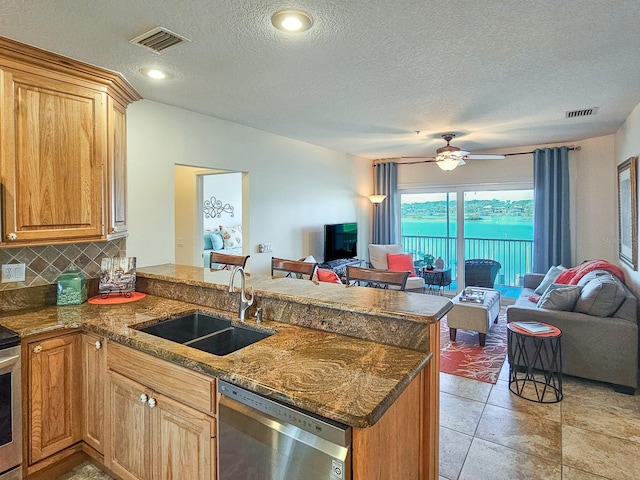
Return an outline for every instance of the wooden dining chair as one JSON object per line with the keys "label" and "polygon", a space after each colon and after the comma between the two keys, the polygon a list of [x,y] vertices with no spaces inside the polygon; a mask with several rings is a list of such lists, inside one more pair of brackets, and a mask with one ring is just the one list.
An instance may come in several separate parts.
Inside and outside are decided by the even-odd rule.
{"label": "wooden dining chair", "polygon": [[271,266],[271,274],[273,278],[276,271],[286,272],[287,277],[297,278],[302,279],[306,275],[308,279],[312,280],[318,267],[318,263],[284,259],[272,257]]}
{"label": "wooden dining chair", "polygon": [[244,269],[248,260],[251,255],[245,255],[247,256],[239,255],[225,254],[214,252],[210,252],[210,268],[217,268],[213,265],[222,265],[217,269],[230,269],[236,266],[240,266]]}
{"label": "wooden dining chair", "polygon": [[351,266],[347,266],[346,270],[347,280],[347,285],[352,285],[352,282],[357,285],[388,289],[391,286],[395,286],[397,290],[405,290],[407,279],[410,273],[408,271],[400,272],[395,272],[384,270],[373,269]]}

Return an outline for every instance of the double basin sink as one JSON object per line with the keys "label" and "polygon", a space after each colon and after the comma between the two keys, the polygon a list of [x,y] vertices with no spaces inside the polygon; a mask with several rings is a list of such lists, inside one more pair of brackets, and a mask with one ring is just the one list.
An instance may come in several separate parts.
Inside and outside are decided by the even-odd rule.
{"label": "double basin sink", "polygon": [[223,356],[241,349],[271,335],[272,334],[232,325],[232,321],[197,312],[162,321],[146,327],[138,328],[137,330],[219,356]]}

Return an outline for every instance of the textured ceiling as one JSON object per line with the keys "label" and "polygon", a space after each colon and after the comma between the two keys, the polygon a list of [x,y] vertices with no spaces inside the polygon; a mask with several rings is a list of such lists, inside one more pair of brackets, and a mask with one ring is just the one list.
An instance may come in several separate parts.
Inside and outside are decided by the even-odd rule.
{"label": "textured ceiling", "polygon": [[[472,151],[555,142],[568,142],[613,133],[640,101],[640,2],[636,0],[428,0],[305,0],[283,3],[273,0],[0,0],[0,35],[122,73],[143,97],[336,150],[373,158],[429,154],[442,145],[441,133],[456,132],[453,144]],[[192,40],[159,55],[128,42],[132,38],[160,25]],[[315,21],[311,30],[297,35],[276,31],[270,24],[270,15],[283,7],[296,7],[308,11]],[[138,69],[154,66],[166,68],[174,75],[162,84],[143,78]],[[598,115],[565,120],[565,111],[599,106]]]}

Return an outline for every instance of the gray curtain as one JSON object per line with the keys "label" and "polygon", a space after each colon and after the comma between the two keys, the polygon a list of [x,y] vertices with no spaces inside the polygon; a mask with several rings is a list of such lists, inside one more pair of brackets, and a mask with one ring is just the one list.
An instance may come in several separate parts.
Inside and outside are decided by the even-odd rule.
{"label": "gray curtain", "polygon": [[373,243],[378,244],[392,244],[399,243],[398,220],[397,209],[398,211],[397,186],[397,164],[390,162],[377,164],[375,167],[375,194],[384,194],[388,197],[376,208],[375,206],[373,228]]}
{"label": "gray curtain", "polygon": [[568,147],[557,147],[555,148],[537,149],[533,152],[534,160],[534,228],[533,267],[535,273],[546,273],[551,266],[558,265],[571,266],[569,215],[569,182]]}

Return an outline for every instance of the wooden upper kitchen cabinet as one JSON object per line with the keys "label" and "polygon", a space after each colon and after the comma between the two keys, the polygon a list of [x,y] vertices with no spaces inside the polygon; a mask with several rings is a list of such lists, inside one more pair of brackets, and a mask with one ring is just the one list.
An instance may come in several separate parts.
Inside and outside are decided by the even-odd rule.
{"label": "wooden upper kitchen cabinet", "polygon": [[26,371],[25,387],[27,412],[26,419],[27,461],[28,467],[46,458],[51,456],[80,441],[81,437],[81,388],[79,334],[73,333],[47,337],[34,338],[23,346]]}
{"label": "wooden upper kitchen cabinet", "polygon": [[2,242],[4,246],[100,240],[117,237],[126,233],[126,105],[141,98],[120,75],[9,40],[0,38],[0,171],[2,186]]}

